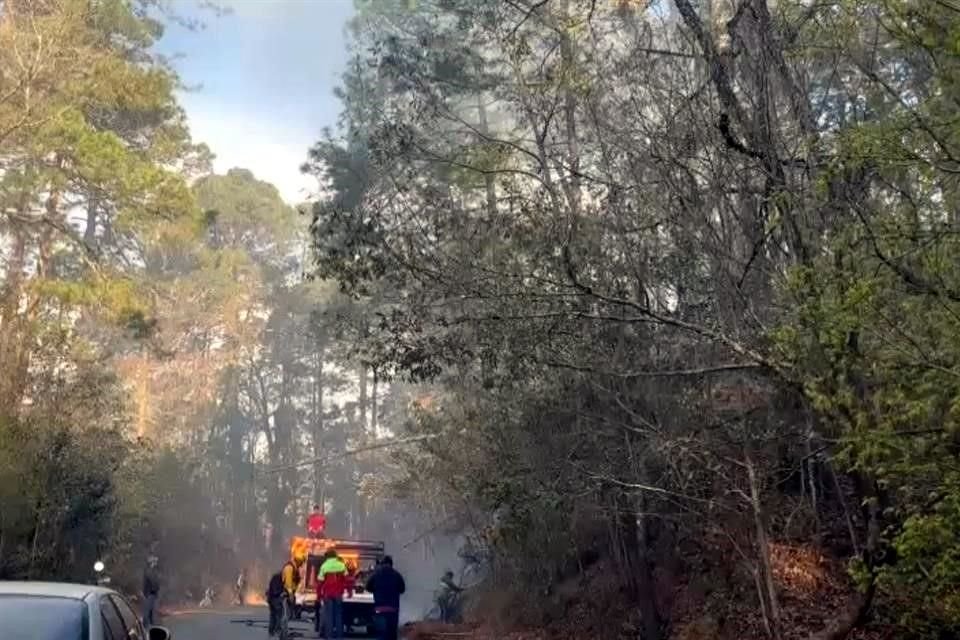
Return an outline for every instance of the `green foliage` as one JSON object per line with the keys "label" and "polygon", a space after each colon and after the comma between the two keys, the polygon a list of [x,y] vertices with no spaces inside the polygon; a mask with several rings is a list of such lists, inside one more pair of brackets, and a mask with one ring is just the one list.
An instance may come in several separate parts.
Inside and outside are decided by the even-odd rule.
{"label": "green foliage", "polygon": [[936,504],[928,513],[914,513],[904,520],[902,533],[896,537],[894,545],[898,558],[895,568],[883,576],[890,588],[895,589],[905,586],[917,593],[940,615],[956,624],[960,617],[960,601],[956,592],[956,581],[960,573],[960,553],[955,542],[960,534],[960,479],[956,472],[947,472],[939,489],[944,492],[943,497],[937,496]]}
{"label": "green foliage", "polygon": [[[96,251],[101,259],[113,256],[114,249],[105,240],[139,236],[158,224],[178,220],[189,226],[198,213],[184,178],[170,168],[194,152],[174,92],[177,80],[169,70],[153,61],[148,50],[157,32],[157,23],[143,13],[139,4],[120,1],[90,3],[83,0],[57,0],[42,7],[30,2],[12,2],[6,7],[9,17],[0,31],[0,74],[12,82],[21,82],[25,91],[6,94],[0,105],[0,131],[9,132],[2,140],[5,152],[3,201],[17,207],[20,216],[43,214],[56,233],[35,233],[22,217],[13,219],[28,242],[46,252],[52,247],[76,250],[79,240],[65,223],[69,206],[86,209],[91,218],[84,239]],[[18,62],[24,55],[36,58],[39,75],[26,75]]]}
{"label": "green foliage", "polygon": [[[497,577],[510,559],[527,586],[555,580],[581,520],[564,512],[603,510],[610,529],[629,538],[630,527],[612,512],[642,504],[657,518],[682,521],[677,535],[709,555],[718,530],[729,537],[721,562],[747,548],[746,569],[759,578],[765,552],[761,534],[817,546],[841,512],[855,583],[894,617],[904,638],[960,625],[950,586],[960,583],[955,547],[956,528],[960,318],[957,167],[960,150],[956,115],[960,13],[943,3],[914,0],[739,3],[736,15],[714,2],[711,26],[697,17],[702,3],[674,0],[657,6],[676,9],[677,22],[658,29],[651,10],[544,2],[523,12],[508,3],[360,4],[353,34],[357,63],[344,80],[342,130],[314,147],[311,169],[330,183],[334,196],[313,208],[318,272],[359,297],[397,289],[374,340],[385,367],[414,379],[428,378],[449,394],[442,411],[420,425],[438,437],[405,463],[407,491],[428,493],[448,511],[497,519],[500,537],[483,537],[486,562]],[[806,636],[777,628],[778,606],[762,604],[771,637]],[[808,471],[811,457],[837,478],[821,492],[819,471]],[[796,515],[806,510],[819,530],[797,532]],[[787,492],[783,479],[799,470],[800,496]],[[656,562],[691,561],[659,549]],[[729,390],[732,408],[716,398]],[[544,451],[567,464],[545,462]]]}
{"label": "green foliage", "polygon": [[[945,257],[960,255],[956,240],[935,221],[919,220],[904,208],[892,207],[837,234],[831,248],[834,255],[819,262],[814,269],[796,268],[785,290],[792,311],[772,336],[816,408],[826,418],[824,425],[840,443],[835,457],[851,471],[874,481],[884,497],[886,532],[882,543],[896,560],[878,567],[879,583],[904,612],[903,625],[919,631],[935,619],[949,626],[960,622],[946,586],[960,580],[954,545],[944,543],[956,530],[955,504],[960,494],[955,475],[957,435],[960,431],[956,402],[960,389],[954,370],[960,359],[960,327],[957,302],[946,293],[960,284],[954,260]],[[855,572],[865,581],[864,567]]]}
{"label": "green foliage", "polygon": [[275,187],[268,183],[257,180],[249,170],[234,168],[222,176],[214,175],[200,179],[194,188],[199,205],[205,212],[207,224],[215,232],[226,237],[219,240],[226,246],[241,246],[252,252],[260,252],[266,255],[277,255],[283,253],[283,247],[292,240],[297,228],[297,215],[294,209],[284,203]]}
{"label": "green foliage", "polygon": [[[176,100],[177,76],[150,49],[163,30],[158,18],[164,5],[153,0],[51,0],[47,2],[9,0],[0,11],[0,198],[5,214],[0,233],[5,250],[0,310],[0,358],[5,370],[0,395],[0,577],[89,581],[94,560],[102,557],[119,585],[136,591],[141,559],[157,544],[170,551],[203,539],[201,528],[210,525],[213,509],[179,448],[156,454],[152,440],[133,440],[124,355],[158,345],[165,336],[156,314],[166,312],[166,283],[151,270],[157,254],[197,257],[204,225],[186,173],[203,166],[207,151],[191,144],[184,114]],[[209,571],[214,563],[190,563],[170,552],[170,569]],[[203,557],[223,556],[219,540],[204,540]],[[193,520],[177,519],[186,512]]]}
{"label": "green foliage", "polygon": [[[873,479],[890,502],[885,518],[889,526],[885,544],[891,545],[896,561],[879,569],[881,586],[891,594],[911,593],[918,599],[905,605],[908,610],[921,606],[928,619],[935,617],[953,625],[960,621],[944,585],[955,584],[960,577],[954,546],[943,543],[956,525],[954,507],[960,493],[956,480],[956,440],[960,427],[956,406],[960,386],[951,371],[960,354],[956,348],[960,334],[956,304],[929,293],[915,290],[863,248],[863,237],[853,233],[837,243],[836,250],[844,259],[825,261],[815,274],[797,270],[789,286],[789,297],[795,304],[792,322],[783,324],[773,336],[795,367],[794,374],[802,381],[815,407],[829,420],[825,424],[841,442],[836,458],[853,471]],[[945,235],[928,251],[926,263],[910,268],[946,288],[957,282],[953,267],[934,258],[939,254],[955,254],[954,240]],[[895,234],[896,246],[884,246],[883,251],[897,256],[909,253],[910,235]],[[879,228],[883,221],[875,220],[870,223]]]}
{"label": "green foliage", "polygon": [[122,434],[116,416],[123,409],[115,381],[109,373],[85,364],[72,375],[45,381],[40,394],[34,396],[28,412],[19,421],[5,420],[0,426],[0,502],[4,505],[0,528],[4,543],[0,561],[0,575],[8,579],[15,578],[88,580],[93,561],[110,546],[117,500],[114,474],[127,453],[129,445]]}

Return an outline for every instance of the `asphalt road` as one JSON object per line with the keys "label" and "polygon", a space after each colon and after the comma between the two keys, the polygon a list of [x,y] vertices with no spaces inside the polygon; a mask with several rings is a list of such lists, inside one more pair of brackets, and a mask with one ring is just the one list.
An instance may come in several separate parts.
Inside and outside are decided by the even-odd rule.
{"label": "asphalt road", "polygon": [[[211,609],[173,613],[165,615],[160,623],[170,629],[174,640],[265,640],[267,637],[268,609],[264,606],[232,609]],[[313,624],[311,618],[299,621],[291,621],[290,626],[293,638],[312,639],[318,637],[313,631]]]}

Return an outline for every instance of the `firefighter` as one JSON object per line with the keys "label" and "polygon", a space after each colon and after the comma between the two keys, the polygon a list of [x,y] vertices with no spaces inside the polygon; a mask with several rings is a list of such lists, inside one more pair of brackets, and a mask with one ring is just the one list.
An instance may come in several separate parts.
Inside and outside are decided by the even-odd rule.
{"label": "firefighter", "polygon": [[270,614],[268,629],[268,633],[271,637],[280,633],[282,625],[285,624],[285,607],[288,611],[294,606],[296,590],[300,579],[299,571],[305,559],[305,555],[297,552],[291,559],[284,563],[281,569],[270,578],[266,594]]}
{"label": "firefighter", "polygon": [[375,615],[378,640],[397,640],[398,634],[399,608],[401,595],[405,593],[405,583],[402,575],[393,568],[393,559],[389,556],[384,556],[373,575],[366,581],[365,590],[374,596]]}
{"label": "firefighter", "polygon": [[441,579],[441,584],[436,599],[440,612],[441,622],[448,623],[456,622],[458,618],[459,599],[463,589],[455,583],[453,572],[448,570],[443,575]]}

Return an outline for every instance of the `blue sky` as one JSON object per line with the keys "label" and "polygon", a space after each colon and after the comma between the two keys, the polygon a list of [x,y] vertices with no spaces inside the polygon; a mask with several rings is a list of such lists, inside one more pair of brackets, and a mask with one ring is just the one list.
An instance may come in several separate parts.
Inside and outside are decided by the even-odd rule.
{"label": "blue sky", "polygon": [[[353,13],[353,0],[217,0],[232,12],[221,17],[203,14],[205,29],[194,31],[171,25],[156,47],[162,54],[179,56],[173,61],[185,84],[195,88],[181,94],[195,140],[207,143],[216,155],[215,168],[219,173],[236,166],[250,169],[257,177],[274,183],[288,202],[299,202],[316,189],[315,181],[299,173],[299,165],[305,160],[307,147],[319,138],[322,128],[334,126],[341,106],[332,93],[347,62],[345,25]],[[184,14],[196,15],[195,3],[184,0],[174,0],[174,6]]]}

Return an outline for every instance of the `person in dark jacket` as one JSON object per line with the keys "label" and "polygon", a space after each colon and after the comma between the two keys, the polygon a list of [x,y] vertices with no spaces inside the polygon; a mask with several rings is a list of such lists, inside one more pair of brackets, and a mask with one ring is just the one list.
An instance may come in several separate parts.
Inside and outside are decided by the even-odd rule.
{"label": "person in dark jacket", "polygon": [[365,587],[366,591],[372,593],[374,598],[374,604],[375,620],[378,633],[378,640],[397,640],[400,596],[405,592],[405,583],[402,575],[393,568],[393,562],[391,556],[385,556],[374,573],[367,581]]}
{"label": "person in dark jacket", "polygon": [[148,629],[155,624],[155,613],[157,601],[159,593],[159,578],[157,570],[158,559],[153,555],[148,558],[147,566],[144,572],[142,592],[144,598],[143,605],[143,626]]}

